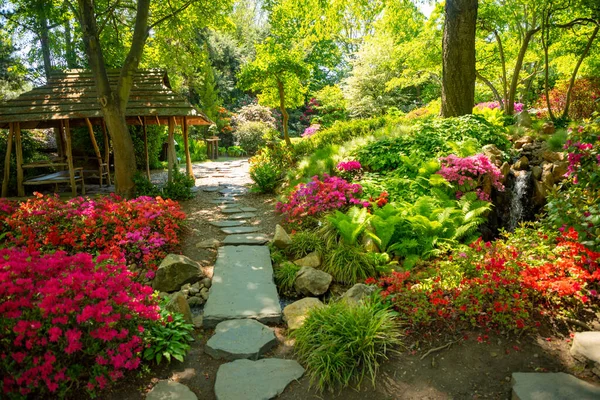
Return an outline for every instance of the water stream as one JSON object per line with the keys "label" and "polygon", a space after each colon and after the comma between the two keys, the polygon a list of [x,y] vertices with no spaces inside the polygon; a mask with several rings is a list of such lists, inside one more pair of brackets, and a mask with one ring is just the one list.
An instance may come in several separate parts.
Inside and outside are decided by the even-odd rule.
{"label": "water stream", "polygon": [[510,208],[510,214],[508,224],[508,231],[512,232],[525,217],[525,205],[531,173],[523,171],[516,176],[516,180],[512,188]]}

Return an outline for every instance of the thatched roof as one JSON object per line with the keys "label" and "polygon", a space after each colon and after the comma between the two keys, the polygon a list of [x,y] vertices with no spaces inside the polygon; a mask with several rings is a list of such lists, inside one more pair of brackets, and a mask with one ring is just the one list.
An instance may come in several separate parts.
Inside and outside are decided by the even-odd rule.
{"label": "thatched roof", "polygon": [[[59,126],[60,120],[69,119],[71,126],[85,125],[85,118],[89,118],[93,124],[101,124],[102,116],[92,73],[84,70],[71,70],[52,74],[46,85],[34,89],[6,102],[0,104],[0,128],[8,128],[8,122],[21,122],[21,129],[47,128]],[[126,111],[127,123],[133,125],[139,125],[144,117],[147,124],[168,124],[168,117],[176,117],[179,123],[186,116],[188,125],[208,125],[213,124],[203,113],[194,107],[184,98],[173,92],[166,72],[159,70],[140,70],[134,74],[134,81]],[[111,85],[116,86],[120,70],[110,70],[108,74]]]}

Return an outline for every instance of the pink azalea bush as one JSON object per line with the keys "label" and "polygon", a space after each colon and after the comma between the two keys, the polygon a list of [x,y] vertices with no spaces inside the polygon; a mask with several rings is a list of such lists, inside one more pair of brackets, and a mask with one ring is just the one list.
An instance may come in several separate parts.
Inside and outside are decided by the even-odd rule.
{"label": "pink azalea bush", "polygon": [[63,397],[72,388],[86,389],[91,395],[122,377],[125,371],[136,369],[139,365],[144,344],[143,334],[147,326],[160,318],[157,305],[152,296],[152,288],[133,281],[133,277],[122,260],[116,262],[107,255],[100,255],[94,260],[90,254],[81,253],[69,255],[61,251],[47,255],[21,248],[0,249],[0,343],[0,366],[4,375],[0,381],[0,397],[20,398],[24,396]]}
{"label": "pink azalea bush", "polygon": [[297,185],[289,196],[287,202],[278,202],[275,209],[283,215],[285,222],[295,224],[302,224],[302,219],[319,215],[332,210],[339,210],[352,205],[362,205],[369,208],[370,203],[361,201],[360,197],[362,193],[362,186],[358,184],[352,184],[341,178],[324,174],[322,181],[318,176],[314,176],[309,183]]}
{"label": "pink azalea bush", "polygon": [[[503,109],[498,101],[491,101],[493,102],[488,102],[478,103],[475,107],[481,110],[482,109],[486,108],[491,109]],[[515,102],[514,105],[514,112],[517,113],[521,112],[524,108],[524,104],[522,103]]]}
{"label": "pink azalea bush", "polygon": [[359,161],[351,160],[352,161],[339,162],[336,167],[339,176],[349,181],[355,180],[359,179],[362,171],[362,167]]}
{"label": "pink azalea bush", "polygon": [[301,133],[301,137],[306,138],[310,137],[320,130],[321,126],[318,124],[313,124],[306,128],[302,134]]}
{"label": "pink azalea bush", "polygon": [[459,191],[457,195],[460,197],[463,192],[471,191],[475,191],[481,200],[490,201],[490,194],[483,190],[484,179],[489,179],[490,185],[500,191],[504,191],[504,186],[501,181],[503,177],[501,171],[483,154],[475,154],[477,155],[462,158],[452,154],[448,156],[440,158],[441,168],[437,173],[441,175],[448,181],[457,185]]}

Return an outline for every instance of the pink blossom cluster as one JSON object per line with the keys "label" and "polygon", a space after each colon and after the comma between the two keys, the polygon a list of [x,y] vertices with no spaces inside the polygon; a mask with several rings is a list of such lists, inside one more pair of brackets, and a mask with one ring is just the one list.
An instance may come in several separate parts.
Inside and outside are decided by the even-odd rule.
{"label": "pink blossom cluster", "polygon": [[158,306],[152,296],[152,288],[133,281],[123,261],[116,262],[103,254],[94,260],[91,255],[83,253],[71,255],[61,252],[45,255],[17,248],[0,249],[0,312],[0,368],[5,372],[0,385],[4,394],[10,397],[31,395],[45,397],[50,393],[64,395],[72,387],[84,382],[86,389],[92,393],[121,378],[125,371],[136,369],[141,361],[140,354],[144,347],[142,336],[146,324],[159,320]]}
{"label": "pink blossom cluster", "polygon": [[339,171],[348,172],[360,170],[362,167],[359,161],[352,160],[352,161],[341,162],[337,164],[336,169]]}
{"label": "pink blossom cluster", "polygon": [[[488,102],[478,103],[475,107],[481,110],[482,109],[486,108],[491,109],[500,109],[502,108],[499,102],[497,101],[491,101],[493,102]],[[524,104],[522,103],[515,102],[514,105],[514,111],[517,113],[522,112],[524,108]]]}
{"label": "pink blossom cluster", "polygon": [[294,190],[290,195],[286,203],[280,202],[276,205],[276,210],[284,215],[284,220],[288,223],[302,223],[302,218],[309,216],[315,216],[331,210],[342,209],[351,205],[361,205],[368,208],[371,204],[367,201],[361,201],[360,197],[362,193],[362,186],[358,184],[352,184],[341,178],[324,174],[322,181],[318,176],[314,176],[310,182],[297,185]]}
{"label": "pink blossom cluster", "polygon": [[473,156],[462,158],[452,154],[446,157],[440,158],[441,168],[437,173],[441,175],[449,182],[457,184],[462,192],[476,190],[479,198],[483,200],[489,201],[489,193],[486,193],[481,190],[482,181],[485,176],[489,177],[493,187],[500,191],[504,191],[504,186],[501,181],[503,177],[501,172],[494,164],[490,162],[489,158],[483,154],[477,154]]}
{"label": "pink blossom cluster", "polygon": [[[580,141],[573,142],[572,140],[567,140],[563,148],[568,151],[567,158],[569,164],[565,177],[573,177],[573,183],[578,185],[579,181],[578,173],[584,165],[588,168],[592,169],[600,167],[600,147],[596,149],[593,143],[583,143]],[[595,143],[600,144],[600,135],[596,139]],[[583,133],[583,127],[579,127],[578,133]]]}
{"label": "pink blossom cluster", "polygon": [[305,129],[301,136],[304,138],[306,138],[310,137],[320,130],[321,126],[318,124],[315,124],[311,125]]}

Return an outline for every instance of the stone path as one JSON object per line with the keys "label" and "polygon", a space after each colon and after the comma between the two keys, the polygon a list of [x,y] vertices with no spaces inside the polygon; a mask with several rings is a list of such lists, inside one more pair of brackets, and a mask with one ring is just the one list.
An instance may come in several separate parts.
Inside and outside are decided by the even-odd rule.
{"label": "stone path", "polygon": [[258,359],[278,344],[272,329],[265,325],[269,323],[278,324],[281,320],[282,312],[276,287],[273,280],[273,271],[269,249],[266,245],[270,239],[267,235],[260,233],[260,227],[246,225],[257,217],[257,209],[243,205],[243,198],[249,191],[241,182],[248,177],[247,165],[242,161],[225,163],[211,163],[200,167],[194,171],[198,175],[211,178],[222,177],[219,186],[199,186],[200,190],[215,194],[216,198],[210,203],[219,205],[221,214],[227,219],[209,222],[220,229],[227,235],[218,251],[209,296],[204,308],[203,323],[204,328],[215,328],[215,334],[207,341],[205,352],[216,359],[236,360],[222,365],[217,372],[215,394],[218,400],[243,400],[270,399],[282,393],[290,382],[300,378],[305,371],[295,360],[272,359]]}

